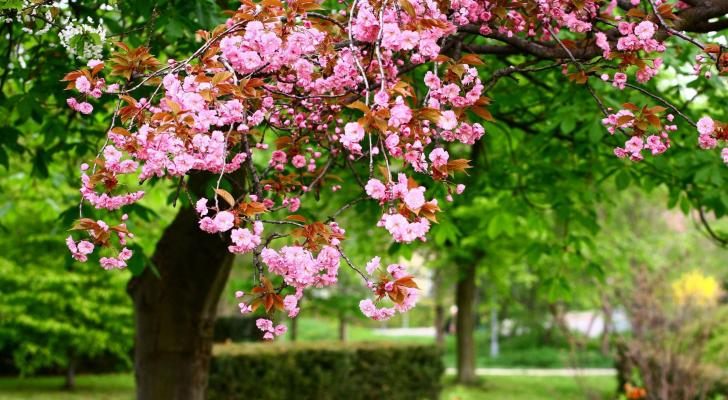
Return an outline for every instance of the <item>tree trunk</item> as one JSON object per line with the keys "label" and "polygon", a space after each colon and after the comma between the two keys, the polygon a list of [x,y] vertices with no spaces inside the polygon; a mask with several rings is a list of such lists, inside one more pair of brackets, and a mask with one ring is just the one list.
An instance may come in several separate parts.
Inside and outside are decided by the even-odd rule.
{"label": "tree trunk", "polygon": [[475,263],[471,261],[460,265],[460,274],[456,289],[456,303],[458,308],[456,320],[457,362],[457,381],[464,384],[470,384],[476,382],[475,367],[475,360],[476,352],[474,338],[475,321],[474,302],[476,289],[475,272]]}
{"label": "tree trunk", "polygon": [[74,356],[70,357],[68,366],[66,370],[64,388],[68,390],[74,390],[76,385],[75,377],[76,367],[77,362]]}
{"label": "tree trunk", "polygon": [[340,313],[339,316],[339,323],[338,334],[339,340],[343,342],[347,340],[347,336],[346,315],[344,313]]}
{"label": "tree trunk", "polygon": [[[295,318],[291,318],[290,323],[290,329],[288,333],[290,336],[290,342],[296,342],[298,338],[299,324],[299,320],[301,317],[300,311]],[[304,298],[299,299],[297,307],[301,309]]]}
{"label": "tree trunk", "polygon": [[499,354],[499,327],[497,311],[495,300],[491,302],[491,321],[490,350],[490,354],[491,358],[496,358]]}
{"label": "tree trunk", "polygon": [[441,347],[444,346],[445,336],[445,328],[444,307],[440,302],[435,305],[435,322],[436,344]]}
{"label": "tree trunk", "polygon": [[434,321],[436,337],[436,342],[438,346],[444,346],[445,330],[445,315],[444,306],[442,302],[442,290],[443,280],[441,268],[436,269],[433,281],[433,295],[435,303],[434,308]]}
{"label": "tree trunk", "polygon": [[289,338],[291,342],[295,342],[297,340],[298,326],[298,318],[296,317],[297,318],[292,318],[290,324]]}
{"label": "tree trunk", "polygon": [[[217,305],[231,268],[233,257],[227,250],[226,240],[220,235],[211,235],[199,229],[197,216],[193,208],[182,208],[157,244],[152,260],[160,276],[156,276],[149,266],[140,276],[132,279],[127,287],[134,304],[136,330],[135,339],[135,373],[137,400],[177,399],[182,400],[204,400],[212,345],[212,337]],[[205,175],[193,177],[190,183],[200,185]]]}

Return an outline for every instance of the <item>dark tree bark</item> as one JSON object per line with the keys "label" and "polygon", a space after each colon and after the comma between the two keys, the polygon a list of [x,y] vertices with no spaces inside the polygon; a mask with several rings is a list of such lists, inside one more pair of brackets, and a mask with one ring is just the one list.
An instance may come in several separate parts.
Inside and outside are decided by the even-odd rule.
{"label": "dark tree bark", "polygon": [[457,381],[464,384],[471,384],[476,381],[475,366],[476,353],[474,337],[475,321],[474,303],[476,292],[476,286],[475,273],[476,271],[475,262],[471,261],[460,264],[459,278],[456,288],[456,303],[458,308],[456,322],[457,362]]}
{"label": "dark tree bark", "polygon": [[[135,375],[138,400],[203,400],[205,395],[217,304],[230,272],[233,256],[227,250],[227,243],[221,236],[208,234],[199,229],[197,216],[193,208],[182,208],[157,244],[152,260],[160,276],[156,276],[149,267],[138,277],[132,279],[127,287],[134,304],[136,330],[135,339]],[[189,182],[193,188],[202,186],[205,175],[196,177]]]}

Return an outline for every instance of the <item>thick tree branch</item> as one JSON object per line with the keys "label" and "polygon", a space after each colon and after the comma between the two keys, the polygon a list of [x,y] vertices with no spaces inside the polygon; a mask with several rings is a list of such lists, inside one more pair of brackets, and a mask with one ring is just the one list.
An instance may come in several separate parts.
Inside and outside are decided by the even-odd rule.
{"label": "thick tree branch", "polygon": [[698,23],[693,26],[691,32],[700,33],[717,32],[728,28],[728,19],[724,19],[712,22],[708,22]]}
{"label": "thick tree branch", "polygon": [[[482,54],[495,54],[508,55],[522,53],[546,59],[569,59],[584,60],[593,58],[602,54],[602,50],[596,46],[594,40],[590,38],[575,42],[577,46],[569,47],[568,52],[563,47],[555,43],[533,41],[516,35],[510,36],[497,33],[482,34],[480,30],[481,26],[476,24],[468,24],[458,28],[459,32],[466,33],[496,40],[506,44],[506,46],[475,44],[464,45],[463,47],[475,53]],[[658,15],[660,28],[657,38],[663,40],[671,35],[678,36],[695,44],[700,43],[681,32],[703,33],[728,29],[728,19],[709,22],[712,18],[720,18],[728,15],[728,0],[709,0],[701,1],[693,0],[686,3],[694,6],[676,13],[680,17],[672,23],[672,27]],[[616,29],[611,29],[605,32],[611,41],[615,41],[618,36]],[[620,0],[617,5],[626,10],[633,8],[629,2]]]}

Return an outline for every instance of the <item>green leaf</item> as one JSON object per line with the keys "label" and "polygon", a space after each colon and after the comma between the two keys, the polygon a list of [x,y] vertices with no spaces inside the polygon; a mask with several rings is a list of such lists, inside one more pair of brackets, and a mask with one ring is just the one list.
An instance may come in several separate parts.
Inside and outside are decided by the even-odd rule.
{"label": "green leaf", "polygon": [[19,10],[22,9],[23,4],[23,0],[0,0],[0,9],[15,9]]}
{"label": "green leaf", "polygon": [[455,244],[460,233],[457,227],[452,223],[451,218],[445,217],[439,218],[439,224],[435,225],[434,233],[433,234],[435,243],[440,246],[445,245],[448,241]]}
{"label": "green leaf", "polygon": [[4,148],[5,147],[0,146],[0,165],[2,165],[7,169],[9,169],[9,160],[8,155]]}
{"label": "green leaf", "polygon": [[679,205],[682,212],[686,215],[689,213],[691,206],[690,202],[687,196],[682,196],[684,197],[681,197]]}
{"label": "green leaf", "polygon": [[627,170],[622,170],[615,176],[615,181],[617,189],[621,191],[622,190],[626,189],[629,185],[631,180],[631,176]]}
{"label": "green leaf", "polygon": [[501,219],[501,214],[495,214],[488,224],[487,231],[487,236],[492,239],[497,238],[502,231],[502,226],[500,221]]}
{"label": "green leaf", "polygon": [[47,153],[43,147],[38,147],[35,154],[33,158],[33,166],[32,173],[34,176],[38,176],[42,178],[46,178],[49,176],[48,165],[50,158]]}
{"label": "green leaf", "polygon": [[604,135],[605,130],[601,123],[596,119],[595,119],[590,128],[588,132],[588,138],[589,142],[594,143],[599,143]]}
{"label": "green leaf", "polygon": [[129,261],[127,265],[130,272],[132,272],[133,276],[139,276],[143,272],[147,265],[147,258],[142,247],[136,243],[128,247],[135,253]]}
{"label": "green leaf", "polygon": [[576,121],[570,116],[566,116],[561,122],[560,126],[562,133],[569,133],[573,131],[576,125]]}

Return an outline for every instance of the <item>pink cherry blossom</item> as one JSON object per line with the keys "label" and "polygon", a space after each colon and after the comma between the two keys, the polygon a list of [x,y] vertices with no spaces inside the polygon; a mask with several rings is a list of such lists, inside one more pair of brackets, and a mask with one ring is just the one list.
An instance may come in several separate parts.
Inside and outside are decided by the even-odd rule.
{"label": "pink cherry blossom", "polygon": [[412,189],[408,191],[404,198],[405,204],[412,210],[417,210],[421,208],[425,203],[424,193],[425,189],[424,187],[418,187]]}
{"label": "pink cherry blossom", "polygon": [[372,198],[377,200],[381,200],[385,199],[386,195],[386,187],[379,180],[375,179],[370,179],[365,187],[366,193]]}
{"label": "pink cherry blossom", "polygon": [[709,134],[700,134],[698,138],[699,144],[699,146],[703,149],[712,149],[716,147],[718,143],[718,141]]}
{"label": "pink cherry blossom", "polygon": [[623,90],[627,81],[627,75],[621,72],[614,73],[613,86],[618,88]]}
{"label": "pink cherry blossom", "polygon": [[655,26],[652,22],[648,21],[641,21],[634,29],[634,34],[642,40],[646,40],[652,38],[655,32]]}
{"label": "pink cherry blossom", "polygon": [[434,167],[441,167],[447,164],[449,157],[448,152],[441,148],[436,148],[430,153],[429,158],[432,163]]}
{"label": "pink cherry blossom", "polygon": [[301,168],[305,166],[306,164],[306,160],[305,156],[301,155],[297,155],[292,158],[292,165],[297,168]]}
{"label": "pink cherry blossom", "polygon": [[380,265],[381,258],[377,256],[376,256],[366,264],[366,270],[367,274],[372,275],[376,269],[378,269]]}
{"label": "pink cherry blossom", "polygon": [[708,135],[712,134],[715,128],[715,124],[711,117],[705,116],[698,120],[697,125],[698,132],[703,135]]}
{"label": "pink cherry blossom", "polygon": [[82,93],[87,94],[91,92],[91,84],[86,77],[82,75],[78,77],[75,81],[75,85],[77,90]]}

